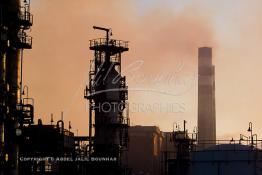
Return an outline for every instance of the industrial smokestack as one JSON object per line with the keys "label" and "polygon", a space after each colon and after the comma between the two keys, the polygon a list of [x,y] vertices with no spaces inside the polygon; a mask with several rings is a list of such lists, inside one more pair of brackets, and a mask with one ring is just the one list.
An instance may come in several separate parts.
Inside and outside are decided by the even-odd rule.
{"label": "industrial smokestack", "polygon": [[206,47],[202,47],[198,49],[198,137],[199,147],[201,148],[205,148],[214,144],[215,144],[216,136],[216,128],[215,95],[215,68],[212,62],[212,48]]}

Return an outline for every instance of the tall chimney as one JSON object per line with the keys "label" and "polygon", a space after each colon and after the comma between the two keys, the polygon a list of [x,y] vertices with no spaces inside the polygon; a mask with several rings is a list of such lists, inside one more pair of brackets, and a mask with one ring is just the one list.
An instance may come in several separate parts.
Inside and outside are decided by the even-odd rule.
{"label": "tall chimney", "polygon": [[216,122],[215,99],[215,68],[212,62],[212,48],[206,47],[202,47],[198,49],[198,137],[199,147],[203,149],[214,144],[215,144],[216,136]]}

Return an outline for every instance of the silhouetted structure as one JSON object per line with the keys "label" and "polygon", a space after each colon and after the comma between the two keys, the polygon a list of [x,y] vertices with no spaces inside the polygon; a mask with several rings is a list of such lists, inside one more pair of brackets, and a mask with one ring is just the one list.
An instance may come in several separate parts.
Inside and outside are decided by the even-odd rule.
{"label": "silhouetted structure", "polygon": [[211,142],[216,140],[216,122],[215,99],[215,68],[212,62],[212,48],[204,47],[200,48],[199,47],[198,54],[198,136],[199,148],[205,148],[205,145],[201,144],[201,142],[205,141],[205,142],[209,141]]}
{"label": "silhouetted structure", "polygon": [[222,144],[216,145],[214,144],[206,149],[202,150],[195,151],[191,153],[191,157],[190,166],[187,174],[182,174],[185,175],[230,175],[234,174],[241,175],[262,175],[262,153],[261,149],[255,149],[252,147],[245,145],[240,145],[238,140],[231,142],[231,144],[229,140],[227,144]]}
{"label": "silhouetted structure", "polygon": [[161,152],[163,141],[163,137],[161,132],[158,127],[154,126],[133,126],[129,128],[129,139],[130,137],[129,146],[127,157],[128,165],[132,170],[132,175],[160,175],[161,171]]}
{"label": "silhouetted structure", "polygon": [[85,98],[89,100],[90,104],[89,109],[89,156],[103,158],[111,157],[116,159],[116,161],[94,163],[90,170],[90,174],[103,175],[101,174],[113,175],[122,174],[123,170],[121,166],[121,153],[127,148],[128,140],[128,132],[129,120],[126,100],[128,98],[127,94],[126,77],[121,75],[121,65],[122,53],[129,50],[128,47],[128,42],[119,40],[110,39],[110,34],[111,30],[106,28],[96,27],[94,25],[94,29],[101,30],[106,32],[106,37],[92,40],[90,40],[90,50],[94,50],[94,58],[91,62],[89,77],[89,87],[86,88],[85,93]]}
{"label": "silhouetted structure", "polygon": [[[19,175],[50,175],[48,174],[57,175],[69,175],[78,174],[77,163],[80,162],[74,161],[78,155],[76,153],[75,149],[75,145],[74,134],[68,130],[64,129],[64,122],[61,120],[58,121],[56,125],[43,125],[40,119],[37,125],[31,125],[27,127],[24,127],[22,131],[23,135],[19,137],[20,148],[19,161]],[[34,160],[27,160],[31,158],[35,159],[40,158],[47,159],[42,161]],[[60,159],[65,159],[64,161]]]}
{"label": "silhouetted structure", "polygon": [[[56,125],[52,125],[53,117],[51,120],[51,125],[44,125],[40,119],[37,125],[34,125],[34,99],[28,98],[28,86],[23,86],[22,76],[23,50],[32,48],[32,38],[28,36],[25,31],[29,29],[32,25],[33,17],[30,12],[30,2],[24,1],[22,8],[19,0],[1,0],[0,5],[0,175],[49,175],[56,175],[60,174],[67,175],[75,174],[80,175],[96,175],[106,174],[111,175],[124,174],[128,174],[128,170],[121,163],[122,152],[127,148],[129,119],[126,101],[127,99],[127,89],[125,77],[121,75],[121,56],[122,52],[128,51],[127,41],[114,40],[109,38],[109,29],[94,27],[96,29],[104,30],[107,34],[106,38],[93,40],[90,41],[90,49],[95,51],[95,59],[91,63],[89,90],[85,90],[85,98],[90,99],[90,120],[89,137],[85,136],[76,136],[70,131],[71,127],[69,123],[69,130],[64,129],[64,123],[61,119]],[[48,156],[52,160],[45,160]],[[26,98],[24,98],[25,92],[26,89]]]}
{"label": "silhouetted structure", "polygon": [[173,139],[173,135],[174,131],[172,132],[162,132],[163,138],[163,142],[161,148],[161,174],[163,175],[167,174],[168,170],[168,160],[173,159],[171,160],[176,159],[176,147],[174,146]]}
{"label": "silhouetted structure", "polygon": [[17,135],[21,133],[21,130],[24,125],[32,124],[33,114],[33,104],[27,104],[22,98],[23,87],[22,82],[22,74],[23,52],[24,49],[31,49],[32,45],[32,38],[28,36],[25,31],[29,29],[32,25],[32,16],[30,13],[30,5],[26,0],[21,8],[20,0],[1,0],[0,3],[0,95],[0,143],[0,174],[14,175],[18,174],[18,161],[19,149],[17,139]]}
{"label": "silhouetted structure", "polygon": [[[199,149],[197,138],[197,133],[188,133],[184,124],[184,130],[182,131],[178,130],[173,132],[171,139],[173,146],[175,150],[175,154],[173,157],[173,151],[165,153],[172,156],[167,156],[166,161],[166,170],[163,174],[168,175],[222,175],[220,174],[226,175],[237,174],[242,175],[253,174],[262,175],[262,140],[257,140],[257,134],[253,134],[252,129],[252,124],[250,121],[248,130],[250,133],[250,137],[245,136],[240,134],[240,140],[212,140],[203,141],[199,144],[203,147]],[[204,144],[205,148],[203,148]]]}
{"label": "silhouetted structure", "polygon": [[167,160],[168,170],[165,175],[222,175],[230,175],[234,174],[243,175],[251,174],[262,175],[262,153],[261,148],[262,140],[253,140],[254,144],[248,144],[252,142],[249,138],[244,140],[240,138],[240,140],[218,140],[211,142],[206,142],[206,148],[198,149],[195,143],[195,138],[191,139],[190,134],[183,139],[182,132],[173,135],[176,137],[181,134],[179,141],[174,137],[174,145],[178,151],[177,152],[177,158]]}

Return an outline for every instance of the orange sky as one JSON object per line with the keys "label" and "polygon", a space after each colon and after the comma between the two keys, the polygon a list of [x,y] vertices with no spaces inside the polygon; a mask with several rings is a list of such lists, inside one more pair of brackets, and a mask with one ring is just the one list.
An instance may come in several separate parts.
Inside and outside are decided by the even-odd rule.
{"label": "orange sky", "polygon": [[[92,30],[93,25],[109,27],[113,29],[113,38],[126,40],[130,41],[130,51],[123,55],[123,69],[128,78],[129,94],[129,101],[132,109],[130,115],[132,124],[149,125],[158,125],[163,130],[172,130],[172,122],[181,122],[187,119],[190,130],[196,125],[197,117],[197,48],[204,46],[213,47],[214,57],[214,63],[216,67],[216,99],[217,121],[217,135],[221,138],[228,138],[242,133],[246,134],[249,120],[254,123],[254,131],[261,135],[262,131],[260,124],[262,120],[262,81],[260,77],[262,73],[262,2],[258,0],[240,0],[236,2],[223,0],[218,2],[205,0],[194,1],[190,0],[167,0],[161,1],[157,0],[98,0],[33,0],[32,5],[32,12],[34,16],[34,25],[30,33],[33,37],[33,49],[25,52],[24,71],[24,83],[29,86],[29,96],[35,98],[36,116],[43,118],[44,122],[50,122],[50,114],[54,113],[56,119],[60,119],[60,112],[64,111],[65,122],[72,121],[73,131],[79,130],[79,134],[87,134],[88,126],[88,110],[83,95],[84,88],[88,81],[89,61],[92,57],[92,53],[89,49],[89,40],[98,37],[104,36],[102,32]],[[138,105],[142,106],[140,111],[135,111]],[[157,82],[155,77],[162,77]],[[166,106],[173,106],[172,111]],[[141,65],[135,68],[130,66]]]}

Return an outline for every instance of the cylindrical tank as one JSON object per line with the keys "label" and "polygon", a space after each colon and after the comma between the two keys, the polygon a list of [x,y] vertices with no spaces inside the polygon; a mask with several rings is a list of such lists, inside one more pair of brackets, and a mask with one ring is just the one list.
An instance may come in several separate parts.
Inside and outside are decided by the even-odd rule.
{"label": "cylindrical tank", "polygon": [[254,174],[261,175],[262,173],[261,150],[258,150],[252,147],[238,144],[225,144],[223,145],[217,145],[204,150],[193,152],[191,154],[191,160],[190,167],[188,175],[230,175],[234,174],[241,175],[250,175]]}

